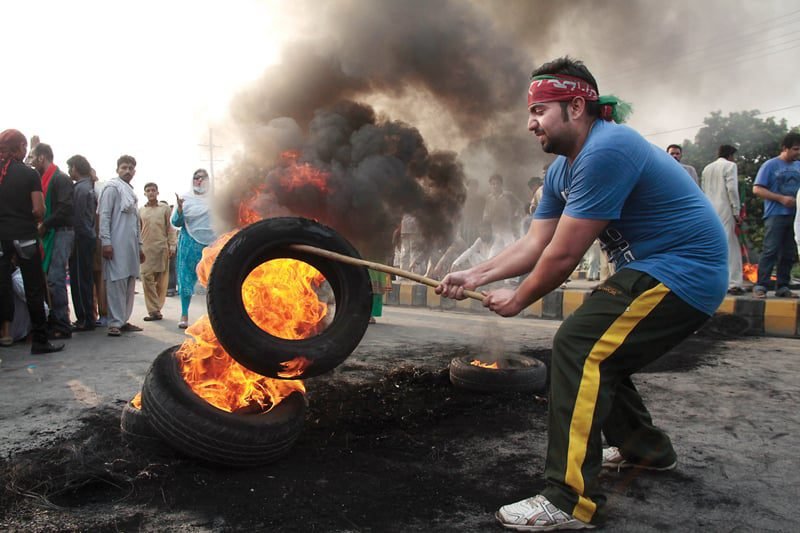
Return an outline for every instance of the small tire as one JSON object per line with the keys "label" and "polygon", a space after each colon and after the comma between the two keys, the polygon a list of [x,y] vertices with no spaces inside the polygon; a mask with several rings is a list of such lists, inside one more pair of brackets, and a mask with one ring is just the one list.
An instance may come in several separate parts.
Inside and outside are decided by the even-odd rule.
{"label": "small tire", "polygon": [[[247,368],[259,374],[277,379],[286,378],[278,374],[286,370],[283,364],[302,356],[312,362],[302,373],[287,379],[304,379],[325,373],[342,363],[359,344],[367,329],[372,305],[372,290],[367,269],[290,249],[289,244],[306,244],[353,257],[361,258],[355,248],[333,229],[311,220],[293,217],[277,217],[257,222],[236,233],[221,249],[213,265],[208,282],[208,315],[217,339],[230,356]],[[251,319],[242,300],[241,287],[251,271],[266,261],[279,258],[290,258],[305,262],[316,268],[330,284],[336,299],[336,311],[332,322],[316,336],[297,340],[282,339],[265,332]]]}
{"label": "small tire", "polygon": [[147,415],[141,410],[135,407],[130,400],[123,408],[120,419],[120,429],[123,440],[138,446],[150,446],[157,445],[162,441],[153,428]]}
{"label": "small tire", "polygon": [[148,417],[156,434],[176,450],[192,457],[224,466],[241,467],[259,466],[277,460],[288,453],[303,429],[305,412],[305,397],[295,391],[267,412],[259,414],[234,414],[218,409],[196,395],[181,376],[176,355],[178,345],[164,351],[156,358],[146,376],[142,390],[142,405],[144,414]]}
{"label": "small tire", "polygon": [[521,355],[515,355],[497,358],[499,368],[495,369],[477,366],[470,364],[475,358],[471,356],[452,358],[449,369],[450,381],[455,387],[481,392],[544,392],[547,380],[547,367],[543,362],[537,359]]}

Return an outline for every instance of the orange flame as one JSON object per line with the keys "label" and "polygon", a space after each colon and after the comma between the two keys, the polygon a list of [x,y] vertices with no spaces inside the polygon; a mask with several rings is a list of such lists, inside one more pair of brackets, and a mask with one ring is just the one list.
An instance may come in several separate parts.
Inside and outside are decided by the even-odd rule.
{"label": "orange flame", "polygon": [[131,401],[131,405],[137,410],[141,410],[142,403],[141,398],[141,392],[138,392]]}
{"label": "orange flame", "polygon": [[743,263],[743,274],[746,279],[751,282],[756,284],[758,277],[758,271],[757,273],[758,266],[757,264],[747,263]]}
{"label": "orange flame", "polygon": [[[264,411],[270,409],[294,391],[306,392],[302,381],[286,379],[271,379],[252,372],[239,364],[225,352],[218,341],[207,316],[203,316],[185,331],[193,339],[187,339],[176,352],[184,380],[197,395],[216,407],[229,412],[257,409]],[[315,335],[323,328],[328,314],[328,305],[320,301],[321,286],[325,280],[321,273],[306,263],[290,259],[275,259],[261,265],[250,273],[241,288],[244,306],[254,323],[270,334],[285,339],[302,339]],[[327,181],[330,174],[307,163],[298,163],[300,152],[288,151],[281,155],[278,184],[282,188],[289,191],[309,184],[323,192],[329,192]],[[253,189],[249,197],[241,202],[238,208],[238,226],[242,227],[261,220],[263,211],[279,211],[274,194],[266,183]],[[205,249],[197,269],[199,283],[206,285],[214,262],[221,249],[238,229],[224,235]],[[277,374],[282,378],[291,378],[302,374],[312,361],[304,357],[281,363],[283,370]]]}
{"label": "orange flame", "polygon": [[[294,391],[305,393],[303,382],[295,380],[271,379],[255,373],[238,364],[220,345],[207,317],[203,316],[186,330],[193,340],[186,340],[177,351],[183,378],[197,395],[218,408],[230,412],[257,407],[267,411]],[[255,323],[270,334],[287,339],[300,339],[315,335],[321,328],[329,307],[318,299],[317,291],[325,279],[321,273],[306,263],[290,259],[276,259],[260,265],[249,274],[242,286],[242,297],[245,308]],[[203,252],[203,257],[197,268],[199,281],[206,286],[212,265],[223,246],[238,230],[223,235]],[[284,370],[278,374],[283,378],[290,378],[301,374],[312,362],[306,358],[300,357],[283,363]]]}
{"label": "orange flame", "polygon": [[490,369],[499,369],[498,362],[488,363],[483,362],[479,360],[475,359],[470,362],[471,365]]}
{"label": "orange flame", "polygon": [[249,408],[258,407],[260,411],[267,411],[295,391],[305,393],[305,388],[302,381],[270,379],[246,369],[230,357],[220,345],[214,333],[207,315],[203,316],[186,330],[193,340],[186,340],[179,349],[177,353],[182,375],[185,381],[197,395],[216,407],[227,412],[235,412]]}
{"label": "orange flame", "polygon": [[252,190],[249,198],[242,201],[239,206],[238,211],[237,223],[239,227],[243,227],[263,219],[256,208],[260,200],[265,188],[265,184]]}
{"label": "orange flame", "polygon": [[258,266],[248,276],[242,286],[242,300],[249,315],[260,328],[274,336],[286,339],[299,339],[311,337],[319,331],[321,324],[327,313],[327,305],[319,300],[317,291],[325,280],[324,276],[309,264],[291,259],[275,259]]}
{"label": "orange flame", "polygon": [[282,153],[281,156],[282,163],[287,166],[286,170],[282,172],[280,179],[280,184],[282,188],[290,191],[306,185],[311,185],[323,192],[328,192],[328,185],[327,181],[330,173],[319,169],[308,163],[297,163],[300,156],[300,151],[289,150]]}

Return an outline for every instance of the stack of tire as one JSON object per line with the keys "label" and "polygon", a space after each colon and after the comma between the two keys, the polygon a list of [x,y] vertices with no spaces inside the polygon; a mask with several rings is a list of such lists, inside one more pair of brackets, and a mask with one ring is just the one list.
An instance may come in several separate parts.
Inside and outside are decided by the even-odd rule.
{"label": "stack of tire", "polygon": [[[307,219],[284,217],[263,220],[239,231],[222,248],[213,266],[208,285],[208,308],[211,325],[221,345],[236,361],[252,371],[271,378],[278,378],[285,362],[301,355],[312,362],[295,380],[315,376],[330,370],[346,359],[359,343],[367,329],[372,301],[372,290],[366,268],[347,265],[317,256],[293,251],[287,245],[305,244],[356,257],[358,253],[353,246],[329,227]],[[224,412],[196,395],[182,377],[175,354],[179,346],[174,346],[161,353],[154,361],[146,376],[142,389],[141,411],[130,401],[123,410],[121,425],[123,437],[138,444],[150,445],[161,440],[186,455],[217,464],[238,467],[258,466],[274,461],[287,454],[302,431],[306,406],[305,396],[295,391],[268,411],[249,414]],[[336,313],[331,323],[315,337],[298,340],[289,340],[273,337],[256,325],[246,312],[241,295],[241,287],[249,273],[260,264],[275,258],[293,258],[310,264],[323,274],[332,287],[336,300]]]}
{"label": "stack of tire", "polygon": [[267,412],[242,414],[226,412],[208,403],[193,392],[181,375],[175,353],[179,346],[174,346],[158,355],[147,374],[142,390],[141,411],[130,402],[123,409],[121,424],[123,438],[137,445],[152,447],[158,442],[167,443],[177,451],[195,458],[221,465],[237,467],[248,467],[262,465],[277,460],[288,453],[303,429],[306,403],[303,394],[294,392]]}

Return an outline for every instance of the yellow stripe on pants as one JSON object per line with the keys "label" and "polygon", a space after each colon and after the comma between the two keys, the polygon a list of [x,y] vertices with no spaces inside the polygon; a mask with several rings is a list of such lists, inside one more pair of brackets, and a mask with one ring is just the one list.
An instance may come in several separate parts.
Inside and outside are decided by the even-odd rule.
{"label": "yellow stripe on pants", "polygon": [[582,474],[582,468],[586,454],[588,440],[592,425],[600,383],[600,364],[620,347],[631,332],[662,300],[671,291],[660,282],[658,285],[643,293],[630,304],[623,314],[619,316],[594,345],[585,361],[570,425],[568,450],[565,482],[578,493],[578,501],[572,513],[574,517],[589,523],[596,509],[596,504],[584,496],[584,480]]}

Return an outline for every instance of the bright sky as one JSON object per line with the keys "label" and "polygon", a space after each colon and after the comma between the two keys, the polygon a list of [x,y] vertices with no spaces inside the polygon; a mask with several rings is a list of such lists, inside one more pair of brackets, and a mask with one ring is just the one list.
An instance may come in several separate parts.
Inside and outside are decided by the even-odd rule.
{"label": "bright sky", "polygon": [[[88,0],[40,0],[34,3],[4,2],[1,15],[5,22],[2,37],[8,51],[12,43],[18,43],[17,63],[5,67],[0,102],[1,129],[14,127],[29,137],[36,134],[53,148],[57,165],[66,171],[66,160],[75,153],[86,156],[102,180],[115,176],[116,158],[127,153],[137,158],[137,172],[133,183],[143,199],[143,183],[153,180],[160,185],[161,199],[173,202],[173,193],[188,191],[194,169],[209,166],[208,149],[197,145],[208,142],[208,128],[225,117],[229,101],[239,87],[258,77],[266,66],[277,61],[282,34],[280,17],[276,17],[276,2],[256,0],[174,2],[146,0],[131,2]],[[215,159],[229,157],[233,147],[215,148]],[[226,163],[218,160],[215,170]]]}

